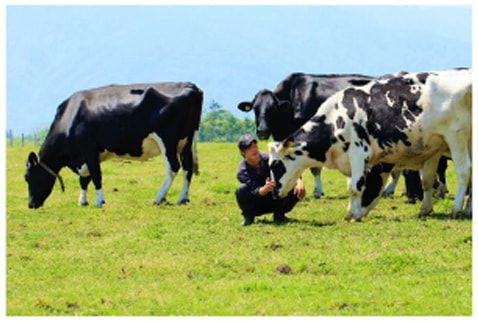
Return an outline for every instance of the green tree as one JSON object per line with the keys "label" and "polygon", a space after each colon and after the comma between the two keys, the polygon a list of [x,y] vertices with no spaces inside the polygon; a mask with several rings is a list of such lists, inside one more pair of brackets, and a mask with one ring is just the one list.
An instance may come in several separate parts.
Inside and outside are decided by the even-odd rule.
{"label": "green tree", "polygon": [[240,136],[245,133],[249,133],[253,134],[255,131],[255,126],[253,121],[246,118],[243,120],[236,117],[229,111],[223,109],[222,105],[213,100],[208,107],[206,111],[203,115],[200,126],[199,135],[199,141],[216,142],[232,142],[237,141]]}

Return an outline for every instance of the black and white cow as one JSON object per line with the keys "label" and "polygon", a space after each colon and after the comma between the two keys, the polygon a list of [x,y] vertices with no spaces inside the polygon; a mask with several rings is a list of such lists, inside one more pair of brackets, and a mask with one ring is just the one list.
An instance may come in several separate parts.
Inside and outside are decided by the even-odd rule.
{"label": "black and white cow", "polygon": [[[281,142],[269,142],[271,176],[276,182],[275,194],[280,197],[285,197],[305,168],[325,166],[339,171],[349,177],[348,188],[350,195],[349,209],[345,219],[357,222],[375,206],[383,190],[384,183],[394,167],[421,170],[424,197],[419,215],[426,215],[432,211],[432,199],[433,185],[438,163],[442,155],[450,156],[454,160],[458,184],[452,215],[456,215],[462,209],[467,188],[471,183],[471,114],[472,74],[470,70],[462,69],[437,72],[409,74],[375,80],[364,86],[351,87],[339,92],[328,99],[313,117],[296,132]],[[465,212],[471,216],[471,198],[469,197]]]}
{"label": "black and white cow", "polygon": [[[372,78],[368,76],[354,74],[332,75],[318,75],[299,73],[293,73],[280,82],[274,91],[266,90],[259,91],[251,102],[240,102],[237,108],[242,111],[248,112],[254,109],[256,125],[256,132],[259,139],[263,140],[267,140],[271,134],[275,141],[280,141],[298,129],[309,119],[315,114],[323,102],[338,91],[346,88],[352,85],[363,85],[369,82]],[[320,175],[320,168],[310,168],[314,178],[315,187],[313,194],[314,198],[320,198],[323,194],[323,190]]]}
{"label": "black and white cow", "polygon": [[183,186],[178,200],[179,204],[189,202],[188,193],[193,171],[198,174],[198,163],[195,142],[200,120],[203,96],[203,92],[192,83],[168,83],[116,85],[76,92],[59,106],[48,134],[37,156],[33,151],[28,157],[25,178],[28,183],[30,208],[39,208],[50,195],[57,177],[64,186],[58,172],[66,166],[79,175],[81,189],[79,205],[87,205],[86,193],[88,184],[92,180],[96,189],[95,207],[101,207],[104,201],[100,163],[114,156],[126,159],[134,159],[144,161],[162,153],[166,166],[166,175],[154,201],[154,205],[163,202],[174,178],[182,165],[184,176]]}

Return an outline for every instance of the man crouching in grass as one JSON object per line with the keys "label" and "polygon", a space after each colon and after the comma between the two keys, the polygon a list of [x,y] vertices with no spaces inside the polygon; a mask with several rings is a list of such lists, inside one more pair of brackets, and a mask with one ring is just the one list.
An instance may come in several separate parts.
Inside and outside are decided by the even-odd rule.
{"label": "man crouching in grass", "polygon": [[253,224],[255,216],[258,216],[269,213],[273,213],[273,217],[274,223],[284,223],[290,220],[284,215],[288,212],[291,211],[298,201],[304,198],[306,192],[302,180],[298,179],[295,187],[284,199],[273,199],[272,192],[276,184],[269,178],[270,170],[268,163],[270,157],[266,154],[260,153],[256,140],[249,134],[242,135],[238,142],[238,146],[243,159],[238,166],[237,175],[240,184],[236,192],[236,199],[244,218],[242,225],[245,226]]}

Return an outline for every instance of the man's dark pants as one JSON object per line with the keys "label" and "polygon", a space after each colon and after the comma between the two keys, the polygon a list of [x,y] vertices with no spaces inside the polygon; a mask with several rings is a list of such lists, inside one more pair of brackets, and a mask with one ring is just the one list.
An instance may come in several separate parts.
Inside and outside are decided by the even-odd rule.
{"label": "man's dark pants", "polygon": [[263,197],[258,197],[252,194],[249,188],[246,184],[240,184],[236,192],[236,199],[239,206],[242,211],[244,217],[254,218],[255,216],[259,216],[268,213],[272,213],[276,216],[282,216],[293,209],[293,208],[299,200],[292,190],[284,199],[273,199],[270,193]]}

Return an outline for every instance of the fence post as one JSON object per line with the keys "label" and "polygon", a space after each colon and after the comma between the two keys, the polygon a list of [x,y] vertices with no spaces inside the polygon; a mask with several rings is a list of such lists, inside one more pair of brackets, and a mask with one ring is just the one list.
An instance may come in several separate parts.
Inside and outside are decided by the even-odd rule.
{"label": "fence post", "polygon": [[13,132],[10,128],[9,133],[10,146],[13,147]]}

